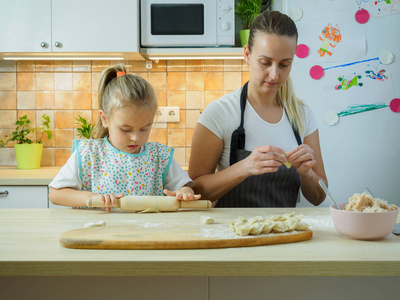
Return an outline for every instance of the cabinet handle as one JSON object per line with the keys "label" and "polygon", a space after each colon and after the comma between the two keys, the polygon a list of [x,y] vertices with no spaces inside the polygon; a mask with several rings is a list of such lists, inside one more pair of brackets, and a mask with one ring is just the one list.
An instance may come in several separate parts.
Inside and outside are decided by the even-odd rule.
{"label": "cabinet handle", "polygon": [[45,42],[42,42],[41,45],[42,48],[47,48],[48,46],[49,45]]}
{"label": "cabinet handle", "polygon": [[62,47],[62,43],[57,41],[57,43],[56,41],[54,45],[56,46],[54,47],[61,48]]}
{"label": "cabinet handle", "polygon": [[0,192],[0,196],[4,196],[3,195],[5,196],[9,194],[9,192],[7,190],[3,192]]}

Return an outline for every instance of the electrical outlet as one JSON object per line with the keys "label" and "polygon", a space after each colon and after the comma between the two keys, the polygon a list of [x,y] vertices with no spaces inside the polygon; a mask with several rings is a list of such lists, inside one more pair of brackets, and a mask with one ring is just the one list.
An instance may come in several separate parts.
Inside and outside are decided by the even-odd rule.
{"label": "electrical outlet", "polygon": [[166,107],[158,107],[155,118],[155,122],[158,123],[166,123],[167,119],[166,121]]}
{"label": "electrical outlet", "polygon": [[179,107],[166,107],[166,122],[179,122],[180,120],[180,114]]}

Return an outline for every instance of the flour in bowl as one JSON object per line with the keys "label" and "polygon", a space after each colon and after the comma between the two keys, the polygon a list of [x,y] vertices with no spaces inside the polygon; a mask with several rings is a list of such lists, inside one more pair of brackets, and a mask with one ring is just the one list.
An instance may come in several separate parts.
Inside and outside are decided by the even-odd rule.
{"label": "flour in bowl", "polygon": [[345,206],[344,210],[348,211],[365,212],[377,212],[394,211],[398,209],[397,205],[389,204],[385,201],[379,198],[375,198],[370,195],[366,193],[359,194],[355,193],[349,200],[349,203]]}

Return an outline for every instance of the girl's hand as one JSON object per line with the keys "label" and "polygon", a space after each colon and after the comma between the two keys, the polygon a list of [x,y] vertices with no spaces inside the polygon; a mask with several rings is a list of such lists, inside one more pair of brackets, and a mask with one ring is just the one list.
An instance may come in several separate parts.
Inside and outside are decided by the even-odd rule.
{"label": "girl's hand", "polygon": [[166,189],[164,189],[164,193],[169,196],[176,197],[176,199],[181,200],[187,200],[191,201],[192,200],[196,200],[200,199],[201,195],[199,194],[194,194],[194,191],[189,187],[185,186],[180,189],[181,190],[175,191],[170,191]]}
{"label": "girl's hand", "polygon": [[239,162],[243,164],[243,168],[247,173],[249,175],[258,175],[271,172],[276,172],[283,163],[287,162],[287,159],[284,154],[286,152],[282,149],[274,146],[262,146],[254,149],[250,155],[246,158]]}
{"label": "girl's hand", "polygon": [[301,175],[306,175],[317,163],[314,157],[314,150],[306,144],[303,144],[290,151],[286,154],[287,158],[297,170],[300,176]]}
{"label": "girl's hand", "polygon": [[91,198],[96,198],[100,199],[101,202],[105,204],[105,210],[108,212],[112,211],[110,206],[115,206],[117,202],[116,200],[121,198],[125,195],[123,194],[117,195],[117,196],[113,193],[109,194],[99,194],[96,196]]}

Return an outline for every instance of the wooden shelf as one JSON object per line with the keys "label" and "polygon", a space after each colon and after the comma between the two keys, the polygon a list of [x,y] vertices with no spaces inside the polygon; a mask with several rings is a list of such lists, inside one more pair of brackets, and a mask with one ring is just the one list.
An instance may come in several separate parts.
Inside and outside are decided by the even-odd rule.
{"label": "wooden shelf", "polygon": [[215,47],[213,48],[140,48],[140,53],[145,59],[150,60],[177,59],[243,59],[243,54],[244,48],[240,47],[223,47],[219,48]]}

